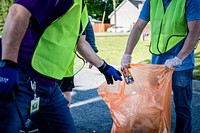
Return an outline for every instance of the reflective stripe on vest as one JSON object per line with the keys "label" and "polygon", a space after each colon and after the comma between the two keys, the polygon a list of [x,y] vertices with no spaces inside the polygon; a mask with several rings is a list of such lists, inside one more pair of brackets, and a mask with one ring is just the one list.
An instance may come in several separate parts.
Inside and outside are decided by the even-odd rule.
{"label": "reflective stripe on vest", "polygon": [[172,0],[167,8],[165,13],[164,14],[163,0],[150,0],[150,15],[151,35],[151,39],[150,52],[158,55],[166,52],[172,48],[179,42],[187,35],[187,25],[185,12],[185,8],[186,0]]}
{"label": "reflective stripe on vest", "polygon": [[82,24],[82,29],[86,29],[85,28],[88,22],[87,10],[86,5],[82,11],[82,0],[75,0],[74,3],[70,9],[62,16],[56,20],[49,26],[46,28],[38,43],[38,44],[34,52],[32,60],[32,66],[35,70],[41,74],[52,78],[59,79],[59,80],[65,77],[73,76],[74,74],[73,69],[76,47],[77,40],[80,34],[79,35],[80,30],[80,24]]}

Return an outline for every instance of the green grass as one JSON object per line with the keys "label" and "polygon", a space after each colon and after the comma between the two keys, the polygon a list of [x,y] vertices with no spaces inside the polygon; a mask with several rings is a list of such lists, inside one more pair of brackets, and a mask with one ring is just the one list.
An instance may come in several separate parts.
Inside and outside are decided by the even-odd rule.
{"label": "green grass", "polygon": [[[127,43],[128,37],[128,35],[119,35],[115,34],[117,35],[109,35],[103,36],[96,35],[96,44],[99,50],[98,55],[109,63],[113,65],[115,65],[119,66],[123,54]],[[133,52],[132,57],[132,63],[149,63],[151,58],[151,55],[149,51],[149,47],[150,41],[146,40],[147,41],[139,41]],[[195,66],[194,75],[194,79],[200,80],[200,46],[198,46],[195,50]]]}
{"label": "green grass", "polygon": [[200,80],[200,40],[199,42],[196,49],[195,50],[195,64],[194,75],[194,79]]}

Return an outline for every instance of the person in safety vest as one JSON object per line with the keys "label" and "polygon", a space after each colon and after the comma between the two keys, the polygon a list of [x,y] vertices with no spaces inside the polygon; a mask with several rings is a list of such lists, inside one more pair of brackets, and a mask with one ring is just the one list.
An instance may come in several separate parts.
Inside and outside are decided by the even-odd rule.
{"label": "person in safety vest", "polygon": [[[66,77],[61,80],[57,81],[57,82],[61,89],[63,94],[68,101],[68,106],[70,106],[71,100],[71,94],[72,90],[75,86],[74,81],[74,76],[70,77]],[[93,28],[91,24],[90,20],[89,20],[85,30],[86,34],[85,33],[86,37],[86,41],[89,43],[93,50],[97,53],[98,51],[98,49],[95,43],[95,38]],[[29,132],[38,132],[38,128],[36,127],[34,123],[32,123],[31,118],[30,116],[30,120],[29,118],[25,123],[26,127]],[[25,128],[24,128],[20,130],[21,133],[25,132]],[[92,68],[92,64],[89,63],[89,68]]]}
{"label": "person in safety vest", "polygon": [[[70,106],[71,98],[71,92],[74,87],[75,87],[74,84],[74,76],[70,77],[68,77],[61,79],[63,80],[58,81],[58,85],[59,84],[62,91],[65,97],[66,97],[69,102],[68,106],[69,104]],[[90,21],[90,20],[89,18],[88,23],[85,30],[86,34],[86,40],[90,45],[95,52],[96,54],[98,51],[98,49],[95,42],[95,38],[94,31],[92,25]],[[89,68],[92,68],[92,64],[89,63]]]}
{"label": "person in safety vest", "polygon": [[2,50],[0,64],[0,126],[1,132],[8,133],[18,133],[23,126],[25,126],[24,121],[32,114],[32,120],[36,125],[40,132],[57,133],[57,132],[68,133],[72,133],[76,132],[75,125],[68,106],[67,107],[68,102],[62,94],[62,92],[56,81],[74,75],[74,59],[76,55],[76,51],[89,62],[99,69],[99,70],[105,77],[108,84],[112,84],[114,80],[122,80],[120,72],[113,67],[109,65],[94,52],[86,40],[84,34],[84,30],[88,22],[88,18],[87,9],[82,0],[36,0],[32,1],[16,0],[14,4],[10,7],[3,29],[2,40]]}
{"label": "person in safety vest", "polygon": [[132,58],[131,57],[132,52],[138,41],[143,30],[150,20],[151,32],[151,41],[149,49],[152,54],[151,64],[164,64],[168,68],[174,68],[174,72],[172,78],[172,86],[175,106],[176,116],[176,122],[175,133],[191,133],[192,127],[192,118],[191,114],[192,102],[192,78],[194,66],[194,48],[197,43],[200,36],[200,0],[146,0],[143,7],[138,19],[131,31],[129,36],[127,45],[123,56],[121,60],[121,65],[123,66],[131,63]]}

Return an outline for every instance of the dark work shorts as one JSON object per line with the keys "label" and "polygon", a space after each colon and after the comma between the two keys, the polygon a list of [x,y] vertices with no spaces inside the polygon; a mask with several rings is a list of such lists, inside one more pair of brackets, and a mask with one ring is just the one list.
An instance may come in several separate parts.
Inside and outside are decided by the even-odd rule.
{"label": "dark work shorts", "polygon": [[57,82],[59,85],[62,91],[62,92],[71,91],[73,91],[71,90],[75,87],[74,84],[74,77],[65,77],[67,78],[63,78],[62,80],[57,81]]}

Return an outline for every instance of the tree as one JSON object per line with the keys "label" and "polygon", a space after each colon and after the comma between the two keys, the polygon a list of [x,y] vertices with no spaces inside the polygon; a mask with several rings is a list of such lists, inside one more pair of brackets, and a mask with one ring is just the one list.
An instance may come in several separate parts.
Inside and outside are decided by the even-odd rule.
{"label": "tree", "polygon": [[[91,17],[101,21],[102,19],[103,13],[105,9],[105,5],[106,7],[105,21],[103,22],[108,23],[109,23],[109,21],[108,17],[113,10],[113,0],[107,0],[107,3],[106,0],[86,0],[87,7],[88,9],[88,13]],[[117,6],[124,0],[116,0],[116,6]]]}

